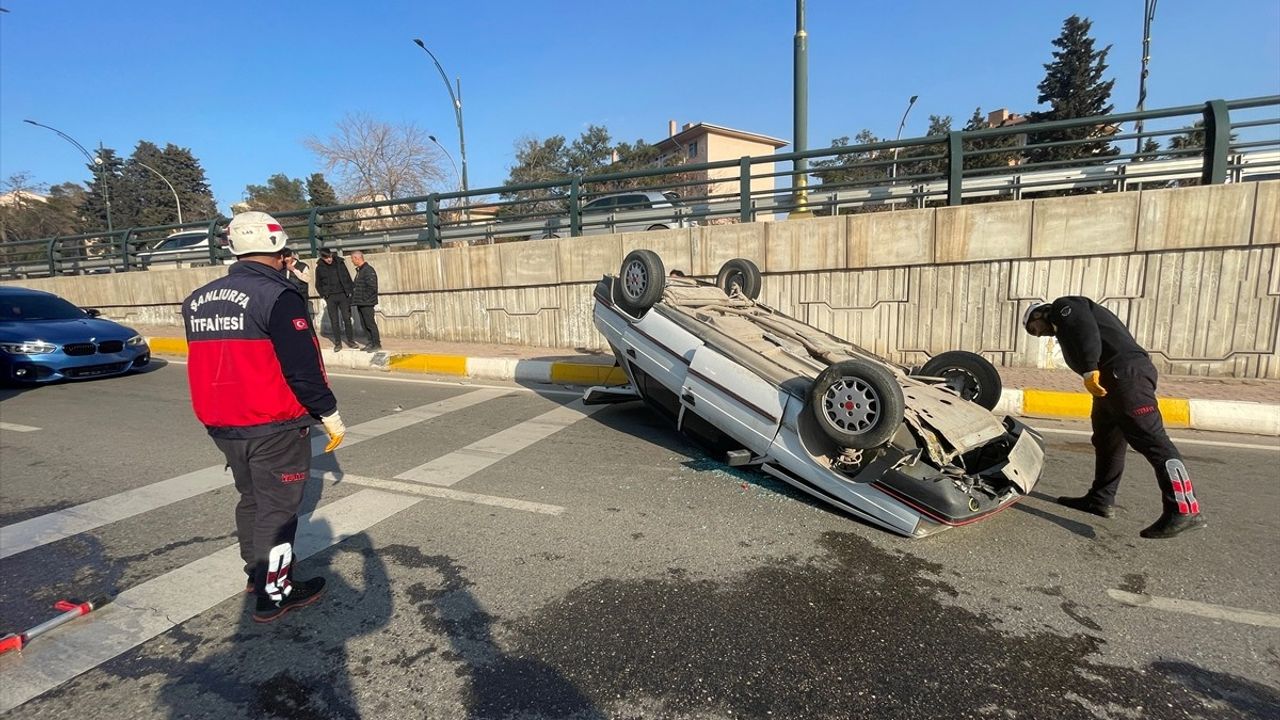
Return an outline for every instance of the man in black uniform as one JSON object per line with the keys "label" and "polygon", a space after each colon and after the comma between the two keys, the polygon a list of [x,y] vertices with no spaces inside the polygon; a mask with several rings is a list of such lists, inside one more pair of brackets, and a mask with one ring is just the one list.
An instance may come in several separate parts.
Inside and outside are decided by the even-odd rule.
{"label": "man in black uniform", "polygon": [[1116,315],[1086,297],[1068,296],[1050,303],[1035,303],[1027,309],[1022,322],[1028,333],[1036,337],[1056,336],[1068,366],[1083,377],[1084,387],[1094,396],[1091,415],[1096,462],[1094,483],[1084,497],[1058,497],[1059,504],[1107,518],[1114,516],[1113,506],[1125,463],[1126,442],[1149,461],[1154,469],[1162,495],[1163,511],[1159,519],[1140,533],[1143,538],[1168,538],[1205,525],[1188,471],[1165,430],[1156,396],[1157,372],[1147,352],[1139,345]]}
{"label": "man in black uniform", "polygon": [[188,343],[188,376],[194,412],[224,455],[241,498],[235,512],[237,534],[249,588],[257,595],[253,620],[267,623],[319,599],[325,579],[293,580],[294,546],[299,510],[311,465],[310,426],[319,419],[330,439],[325,452],[336,449],[346,432],[330,389],[302,294],[286,276],[282,252],[289,237],[277,221],[265,212],[247,212],[235,216],[228,227],[230,251],[239,259],[225,275],[199,288],[184,301],[182,310]]}
{"label": "man in black uniform", "polygon": [[352,278],[343,259],[335,255],[332,250],[326,248],[320,250],[320,261],[316,266],[314,275],[317,294],[324,299],[333,336],[334,350],[339,352],[342,348],[341,340],[344,334],[349,347],[356,348],[351,307],[351,296],[353,288]]}

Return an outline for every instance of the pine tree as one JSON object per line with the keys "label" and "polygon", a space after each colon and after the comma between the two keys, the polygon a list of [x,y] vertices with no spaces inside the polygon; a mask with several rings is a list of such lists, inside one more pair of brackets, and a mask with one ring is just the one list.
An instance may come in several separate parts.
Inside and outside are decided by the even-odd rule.
{"label": "pine tree", "polygon": [[181,147],[171,143],[166,145],[158,159],[157,169],[166,176],[173,185],[181,201],[185,221],[214,219],[218,214],[215,200],[202,165],[189,148]]}
{"label": "pine tree", "polygon": [[[108,229],[107,198],[111,199],[111,226],[115,229],[122,229],[134,226],[133,219],[127,207],[121,207],[122,212],[117,212],[116,198],[131,194],[126,192],[122,174],[124,162],[111,148],[101,148],[95,156],[102,162],[86,164],[91,175],[81,212],[92,231]],[[104,185],[109,195],[104,197],[103,189]]]}
{"label": "pine tree", "polygon": [[314,173],[306,179],[307,204],[312,208],[333,206],[339,204],[335,190],[322,173]]}
{"label": "pine tree", "polygon": [[282,173],[277,173],[268,178],[264,185],[247,185],[245,192],[245,204],[252,210],[270,213],[279,213],[304,209],[308,207],[304,192],[304,181],[300,179],[292,179]]}
{"label": "pine tree", "polygon": [[[1114,109],[1109,100],[1115,80],[1103,80],[1110,46],[1094,51],[1094,41],[1089,35],[1092,21],[1073,15],[1064,21],[1061,35],[1051,43],[1058,49],[1052,52],[1053,61],[1045,65],[1046,75],[1039,85],[1038,104],[1049,104],[1049,109],[1030,113],[1029,118],[1032,123],[1107,115]],[[1103,124],[1030,134],[1030,144],[1070,141],[1091,141],[1051,147],[1032,147],[1027,151],[1031,162],[1071,161],[1072,166],[1100,162],[1118,153],[1106,138],[1117,131],[1112,125]]]}

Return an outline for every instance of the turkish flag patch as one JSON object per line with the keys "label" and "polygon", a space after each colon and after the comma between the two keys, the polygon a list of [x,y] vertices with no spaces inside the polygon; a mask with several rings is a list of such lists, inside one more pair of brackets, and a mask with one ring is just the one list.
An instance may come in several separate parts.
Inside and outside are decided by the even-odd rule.
{"label": "turkish flag patch", "polygon": [[301,331],[309,329],[309,324],[307,320],[303,318],[297,318],[292,321],[293,325],[297,331]]}

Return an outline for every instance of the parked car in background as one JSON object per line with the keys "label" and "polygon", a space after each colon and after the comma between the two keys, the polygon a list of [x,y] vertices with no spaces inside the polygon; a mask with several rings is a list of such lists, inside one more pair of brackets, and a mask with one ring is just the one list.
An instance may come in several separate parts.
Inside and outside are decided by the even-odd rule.
{"label": "parked car in background", "polygon": [[[581,231],[583,235],[636,232],[698,226],[698,222],[690,217],[690,210],[682,201],[678,193],[642,190],[635,190],[596,197],[583,204],[580,214]],[[547,221],[542,233],[532,237],[550,238],[568,237],[570,233],[569,217],[554,217]]]}
{"label": "parked car in background", "polygon": [[[185,267],[209,265],[209,233],[205,230],[190,230],[176,232],[163,239],[151,248],[137,253],[136,262],[139,267],[146,269],[157,266],[174,267]],[[215,253],[223,264],[229,264],[233,259],[220,242]],[[222,235],[214,235],[221,241]]]}
{"label": "parked car in background", "polygon": [[123,374],[147,365],[150,360],[149,346],[144,338],[131,328],[99,317],[97,310],[85,310],[52,293],[3,285],[0,289],[0,381],[9,384],[29,384]]}
{"label": "parked car in background", "polygon": [[920,537],[992,516],[1028,494],[1039,479],[1044,465],[1043,441],[1035,431],[1013,418],[994,413],[1002,393],[998,370],[982,356],[960,350],[940,353],[918,368],[906,368],[756,301],[763,284],[758,268],[745,258],[726,261],[714,284],[666,272],[660,258],[649,250],[636,250],[627,255],[617,276],[606,276],[596,285],[594,320],[631,382],[625,387],[593,387],[583,396],[586,404],[642,400],[682,431],[713,450],[727,465],[757,468],[849,514],[902,535]]}

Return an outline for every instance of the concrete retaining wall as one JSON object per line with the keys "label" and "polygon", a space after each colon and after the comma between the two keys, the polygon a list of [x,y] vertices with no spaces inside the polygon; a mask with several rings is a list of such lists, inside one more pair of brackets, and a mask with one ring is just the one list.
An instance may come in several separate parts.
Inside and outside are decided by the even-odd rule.
{"label": "concrete retaining wall", "polygon": [[[369,255],[385,293],[380,308],[385,336],[598,349],[603,342],[592,326],[590,289],[602,274],[616,272],[624,253],[642,246],[659,252],[668,267],[707,277],[733,256],[753,259],[766,274],[763,301],[902,363],[919,363],[932,354],[955,348],[977,351],[1001,365],[1051,366],[1059,362],[1050,342],[1028,337],[1017,324],[1026,302],[1069,294],[1087,294],[1114,310],[1152,352],[1163,372],[1280,379],[1280,181],[1045,199],[839,217]],[[220,267],[22,281],[18,284],[51,290],[117,319],[178,325],[177,303],[195,287],[224,271]]]}

